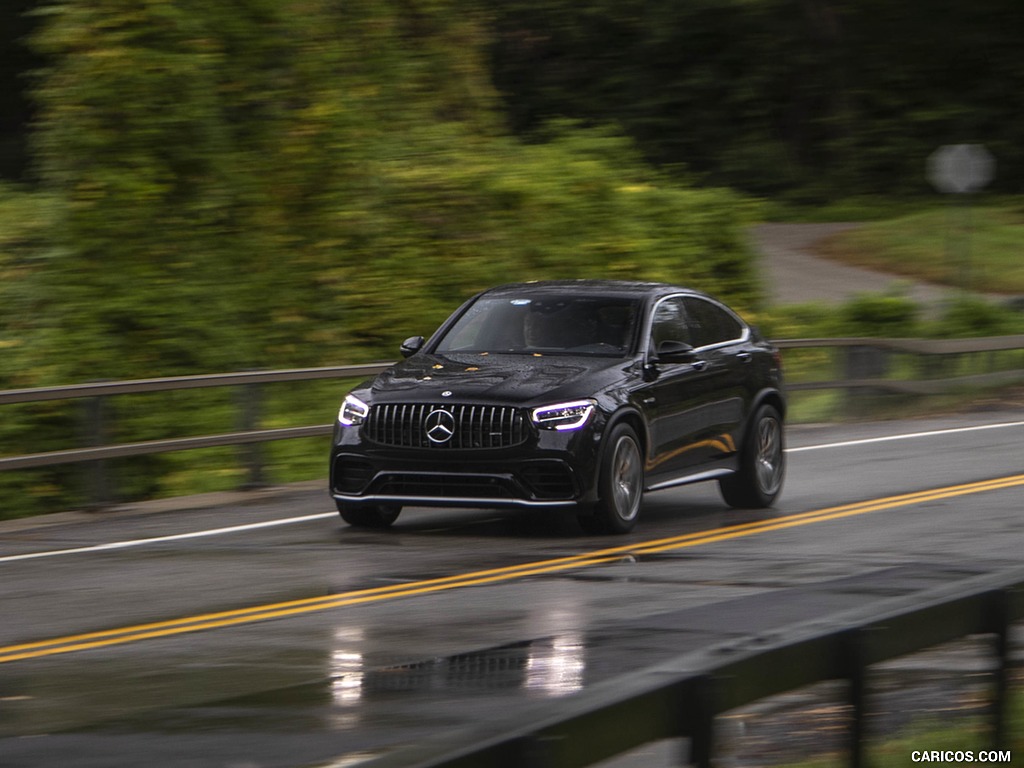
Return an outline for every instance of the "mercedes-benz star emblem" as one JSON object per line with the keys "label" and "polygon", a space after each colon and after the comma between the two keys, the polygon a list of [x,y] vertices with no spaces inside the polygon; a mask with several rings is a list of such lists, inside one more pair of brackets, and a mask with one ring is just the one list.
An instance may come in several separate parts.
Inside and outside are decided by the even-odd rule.
{"label": "mercedes-benz star emblem", "polygon": [[443,397],[448,397],[452,396],[453,392],[449,390],[446,390],[441,393],[442,398]]}
{"label": "mercedes-benz star emblem", "polygon": [[435,409],[428,414],[424,421],[424,428],[427,436],[430,441],[436,444],[442,444],[447,442],[453,435],[455,431],[455,418],[450,412],[439,409]]}

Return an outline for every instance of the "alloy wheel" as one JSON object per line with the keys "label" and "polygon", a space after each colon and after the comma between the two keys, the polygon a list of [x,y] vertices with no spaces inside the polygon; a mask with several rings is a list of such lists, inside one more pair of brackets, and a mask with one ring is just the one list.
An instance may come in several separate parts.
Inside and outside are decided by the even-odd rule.
{"label": "alloy wheel", "polygon": [[613,470],[612,491],[615,511],[618,517],[624,521],[633,520],[638,513],[642,494],[643,474],[639,449],[636,443],[631,437],[624,435],[619,438],[615,448],[612,466]]}
{"label": "alloy wheel", "polygon": [[760,420],[757,426],[757,435],[755,467],[757,480],[760,488],[765,494],[774,494],[778,489],[781,483],[783,467],[782,432],[780,422],[772,416],[767,416]]}

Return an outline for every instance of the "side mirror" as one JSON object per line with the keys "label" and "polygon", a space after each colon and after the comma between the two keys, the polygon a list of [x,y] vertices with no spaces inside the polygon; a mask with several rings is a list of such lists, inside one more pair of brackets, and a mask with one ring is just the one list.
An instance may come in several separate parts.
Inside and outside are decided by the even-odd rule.
{"label": "side mirror", "polygon": [[417,352],[423,347],[425,340],[423,336],[412,336],[403,341],[400,347],[400,352],[404,358],[408,358]]}
{"label": "side mirror", "polygon": [[672,340],[667,340],[660,343],[657,348],[654,362],[671,364],[680,363],[693,363],[697,358],[693,351],[693,347],[685,342]]}

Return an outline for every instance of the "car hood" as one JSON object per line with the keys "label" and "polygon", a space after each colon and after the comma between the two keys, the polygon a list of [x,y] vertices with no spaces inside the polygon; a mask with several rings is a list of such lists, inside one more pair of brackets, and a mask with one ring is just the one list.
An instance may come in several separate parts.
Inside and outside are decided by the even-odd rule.
{"label": "car hood", "polygon": [[441,399],[443,392],[451,392],[452,401],[521,404],[531,405],[561,399],[571,399],[592,396],[621,379],[625,368],[632,364],[631,360],[607,357],[456,354],[436,355],[420,353],[396,365],[373,380],[371,390],[375,402],[428,402]]}

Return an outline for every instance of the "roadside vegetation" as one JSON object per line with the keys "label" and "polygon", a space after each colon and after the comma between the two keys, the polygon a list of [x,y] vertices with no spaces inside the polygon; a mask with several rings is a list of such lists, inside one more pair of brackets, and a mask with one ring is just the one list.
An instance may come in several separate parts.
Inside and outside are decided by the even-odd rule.
{"label": "roadside vegetation", "polygon": [[[899,296],[870,297],[843,309],[806,307],[779,312],[765,307],[745,228],[772,216],[874,219],[912,212],[918,227],[939,229],[922,174],[924,159],[938,144],[982,135],[999,161],[998,192],[1017,195],[1024,168],[1024,132],[1012,94],[1024,92],[1024,73],[1015,36],[1024,6],[1012,0],[993,0],[984,13],[954,5],[937,14],[931,2],[806,2],[797,16],[785,0],[750,0],[653,6],[630,1],[515,0],[498,8],[473,0],[283,4],[272,0],[245,0],[228,6],[191,0],[23,0],[0,9],[0,35],[12,52],[0,65],[15,87],[0,96],[0,389],[239,370],[313,366],[392,359],[402,337],[431,331],[456,304],[479,289],[506,281],[567,277],[629,277],[680,282],[719,295],[775,336],[1011,333],[1018,320],[999,309],[959,302],[938,325],[925,323]],[[235,394],[207,391],[111,401],[109,442],[167,438],[238,429]],[[231,449],[116,461],[119,500],[236,487],[244,476]],[[52,451],[91,440],[81,402],[5,407],[0,424],[0,455]],[[75,507],[87,499],[91,466],[0,474],[0,517]],[[1007,257],[1020,233],[1012,202],[977,217],[971,274],[990,278],[1015,266]],[[318,384],[297,396],[271,390],[263,406],[261,427],[324,423],[332,420],[341,385]],[[269,483],[322,475],[325,452],[314,440],[265,447]],[[855,233],[880,239],[833,243],[838,255],[890,247],[867,226]],[[921,262],[941,247],[932,231]],[[996,90],[967,87],[978,81],[1002,83]]]}
{"label": "roadside vegetation", "polygon": [[[896,290],[883,294],[863,294],[839,306],[808,304],[772,308],[750,317],[770,339],[886,338],[891,339],[953,339],[1024,334],[1024,312],[992,300],[951,292],[948,302],[938,310],[923,307]],[[791,422],[822,422],[847,418],[891,418],[961,410],[973,403],[1024,403],[1024,392],[1018,387],[994,387],[986,389],[974,387],[939,395],[866,394],[854,396],[841,389],[797,391],[790,392]],[[911,381],[963,377],[1007,371],[1024,371],[1024,349],[925,357],[910,353],[888,352],[877,358],[875,377]],[[847,348],[788,349],[784,354],[786,380],[791,384],[849,378]]]}
{"label": "roadside vegetation", "polygon": [[953,200],[943,206],[937,204],[909,215],[868,222],[857,228],[834,236],[819,246],[822,255],[850,264],[876,269],[911,278],[982,293],[1024,296],[1024,201],[1018,198],[1008,201],[973,204],[971,200]]}
{"label": "roadside vegetation", "polygon": [[[934,751],[955,753],[970,750],[975,754],[993,749],[988,736],[988,727],[984,717],[966,717],[953,723],[938,722],[933,718],[921,718],[895,735],[871,740],[866,746],[866,763],[874,768],[905,768],[909,765],[919,764],[947,768],[965,765],[964,761],[912,761],[913,752]],[[1024,750],[1024,690],[1011,690],[1007,720],[1007,732],[1010,736],[1010,744],[999,751],[1009,750],[1014,757]],[[789,768],[841,768],[850,764],[847,754],[835,754],[789,764]]]}

